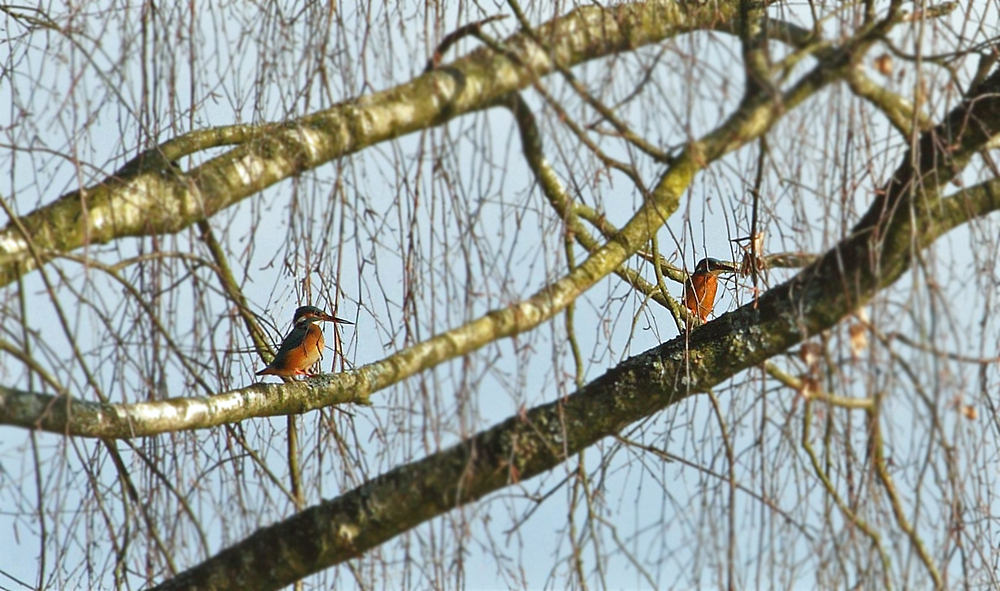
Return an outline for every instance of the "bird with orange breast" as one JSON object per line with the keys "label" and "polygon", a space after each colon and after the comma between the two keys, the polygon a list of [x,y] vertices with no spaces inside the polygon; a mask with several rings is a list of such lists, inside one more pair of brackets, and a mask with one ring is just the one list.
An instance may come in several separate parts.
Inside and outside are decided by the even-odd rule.
{"label": "bird with orange breast", "polygon": [[723,273],[736,271],[736,267],[731,263],[721,261],[711,258],[705,258],[697,263],[694,273],[689,276],[685,283],[684,298],[685,305],[693,315],[697,316],[702,322],[706,321],[713,308],[718,285],[718,276]]}
{"label": "bird with orange breast", "polygon": [[290,377],[298,375],[313,376],[308,370],[320,360],[325,341],[322,330],[316,323],[323,321],[353,325],[352,322],[335,317],[314,306],[300,306],[295,312],[293,322],[294,326],[292,330],[285,338],[271,363],[255,375],[274,375],[284,377]]}

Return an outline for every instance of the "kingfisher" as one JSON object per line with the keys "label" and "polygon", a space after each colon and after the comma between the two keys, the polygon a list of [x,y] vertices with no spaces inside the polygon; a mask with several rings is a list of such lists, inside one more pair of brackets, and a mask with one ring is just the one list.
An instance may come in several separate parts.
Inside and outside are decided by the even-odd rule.
{"label": "kingfisher", "polygon": [[317,322],[326,321],[351,325],[352,322],[335,317],[314,306],[300,306],[295,312],[293,320],[294,327],[285,338],[271,363],[255,375],[273,375],[287,377],[298,375],[313,376],[308,370],[320,360],[325,342],[321,328],[316,325]]}
{"label": "kingfisher", "polygon": [[726,272],[736,272],[736,267],[732,263],[720,261],[712,258],[704,258],[696,264],[695,272],[685,281],[684,302],[686,307],[703,322],[706,321],[714,306],[718,282],[717,278],[719,274]]}

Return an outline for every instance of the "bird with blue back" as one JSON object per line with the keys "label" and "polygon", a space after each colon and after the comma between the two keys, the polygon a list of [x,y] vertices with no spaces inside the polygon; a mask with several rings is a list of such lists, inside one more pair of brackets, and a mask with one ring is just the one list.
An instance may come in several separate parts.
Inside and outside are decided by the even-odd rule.
{"label": "bird with blue back", "polygon": [[310,377],[316,375],[308,370],[321,359],[325,342],[322,330],[316,323],[324,321],[352,325],[352,322],[335,317],[314,306],[300,306],[296,311],[293,320],[293,328],[282,342],[272,362],[255,375],[274,375],[282,377],[293,377],[299,375]]}

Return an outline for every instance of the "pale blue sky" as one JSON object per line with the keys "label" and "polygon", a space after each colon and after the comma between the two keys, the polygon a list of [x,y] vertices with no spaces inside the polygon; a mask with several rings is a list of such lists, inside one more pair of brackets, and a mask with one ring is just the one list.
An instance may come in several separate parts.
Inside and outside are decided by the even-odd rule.
{"label": "pale blue sky", "polygon": [[[250,303],[279,339],[310,281],[313,303],[327,306],[336,297],[339,315],[358,324],[340,329],[348,362],[357,365],[381,359],[404,345],[404,296],[415,288],[421,315],[411,338],[425,338],[529,294],[564,271],[561,230],[525,167],[509,112],[497,110],[456,120],[440,130],[400,138],[279,184],[215,216],[210,223],[226,240]],[[13,70],[0,79],[0,171],[0,192],[22,215],[110,172],[134,155],[142,130],[162,141],[194,128],[287,119],[408,80],[422,71],[432,33],[418,10],[407,5],[374,9],[374,20],[394,18],[381,11],[413,11],[405,26],[363,36],[361,22],[335,30],[356,37],[330,41],[340,52],[326,56],[313,15],[291,9],[282,24],[246,6],[201,8],[192,45],[187,32],[150,28],[161,40],[144,45],[155,57],[142,69],[140,10],[118,7],[106,28],[96,5],[74,17],[53,13],[61,25],[77,27],[72,42],[53,32],[26,33],[11,17],[0,23],[0,62]],[[562,317],[531,333],[484,348],[465,365],[461,358],[372,397],[373,407],[326,412],[352,447],[356,465],[346,465],[325,446],[307,447],[308,504],[332,497],[404,461],[416,460],[532,406],[573,390]],[[590,545],[584,554],[591,583],[602,580],[611,588],[721,586],[724,582],[726,482],[677,462],[667,463],[607,441],[586,452],[585,465],[599,500],[601,561]],[[393,564],[372,577],[386,586],[497,588],[561,588],[570,571],[567,516],[573,489],[564,486],[536,508],[532,498],[548,493],[577,468],[577,460],[426,524],[379,550]],[[874,115],[858,125],[858,111],[872,112],[839,84],[788,116],[773,132],[779,154],[765,184],[769,252],[800,249],[818,252],[834,244],[896,165],[906,144]],[[825,502],[793,444],[803,405],[794,392],[761,381],[760,371],[739,376],[717,393],[741,460],[739,478],[806,526],[798,530],[743,493],[735,495],[740,587],[769,586],[772,565],[787,572],[773,579],[792,589],[816,585],[810,562],[826,536],[815,510]],[[620,113],[656,144],[671,146],[709,130],[734,108],[742,86],[738,46],[724,34],[678,38],[619,60],[600,60],[575,71],[611,103],[627,95],[641,66],[658,59],[651,94],[662,99],[655,117],[645,110],[654,100],[632,102]],[[138,370],[163,377],[158,392],[170,396],[199,394],[173,360],[162,369],[130,340],[139,313],[112,280],[65,260],[58,297],[103,389],[118,400],[143,400],[151,389]],[[265,526],[293,512],[248,462],[235,486],[222,430],[137,442],[143,449],[178,445],[180,485],[198,493],[196,505],[212,554],[250,533],[245,516],[227,523],[232,494]],[[747,188],[756,167],[755,147],[728,156],[698,177],[659,239],[662,253],[690,269],[702,257],[735,258],[731,240],[748,232]],[[79,564],[88,532],[95,536],[96,571],[109,573],[114,560],[80,465],[101,451],[99,443],[38,434],[50,528],[49,566]],[[613,277],[600,282],[579,302],[576,325],[588,378],[677,334],[670,317]],[[997,324],[976,315],[996,297],[982,291],[964,297],[944,321],[919,306],[948,291],[922,290],[911,273],[872,306],[870,315],[901,331],[934,329],[941,347],[968,355],[995,354]],[[36,504],[30,436],[22,429],[2,427],[0,431],[0,531],[15,532],[0,557],[0,572],[30,584],[35,582],[40,534],[27,509]],[[210,368],[220,388],[247,386],[261,366],[217,293],[198,304],[189,288],[163,291],[163,322],[176,328],[181,349],[218,351],[221,343],[237,343]],[[594,175],[595,165],[530,91],[525,94],[540,115],[548,156],[573,193],[621,226],[641,199],[622,174]],[[691,399],[622,433],[723,474],[727,471],[715,413],[706,396]],[[70,389],[87,390],[38,271],[23,278],[37,355]],[[994,218],[947,236],[928,256],[928,268],[958,280],[996,259]],[[919,458],[929,422],[907,391],[893,389],[886,424],[902,466]],[[170,237],[120,241],[79,252],[109,263],[157,249],[201,252],[194,230]],[[247,421],[242,427],[261,455],[284,477],[284,418]],[[434,556],[434,547],[455,543],[466,527],[460,570],[403,564]],[[949,366],[936,371],[941,392],[976,392],[973,371]],[[634,162],[647,183],[653,184],[662,167],[606,138],[600,144],[614,157]],[[192,528],[181,518],[178,567],[189,567],[201,558]],[[38,388],[18,362],[0,357],[0,374],[8,387]],[[959,15],[925,33],[926,47],[953,42],[963,20]],[[974,438],[976,425],[945,415],[943,430],[956,445]],[[750,300],[745,280],[721,290],[718,314]],[[419,284],[406,283],[404,255],[410,228],[415,228]],[[115,332],[139,353],[130,363],[104,362]],[[830,153],[830,138],[841,138],[848,126],[866,131],[850,154]],[[494,11],[463,5],[445,17],[445,31]],[[307,440],[321,438],[329,427],[319,412],[302,417]],[[840,409],[836,418],[858,444],[863,418]],[[954,106],[955,97],[932,84],[930,102],[937,115]],[[912,67],[886,85],[903,94],[913,92]],[[574,109],[580,102],[555,76],[545,82]],[[120,504],[112,465],[104,459],[100,477]],[[971,472],[991,451],[975,448],[961,459]],[[781,18],[805,18],[807,6],[795,5],[774,11]],[[985,12],[986,34],[996,35],[996,6],[983,4]],[[3,291],[4,310],[17,311],[17,285]],[[585,505],[575,508],[577,536],[587,537]],[[5,318],[4,339],[20,338],[17,320]],[[338,588],[357,584],[344,567],[335,574]],[[489,30],[500,36],[514,30],[510,17]],[[862,375],[884,359],[844,369]],[[912,469],[900,481],[919,484],[925,476]],[[456,279],[467,274],[474,293],[469,298]],[[359,16],[343,6],[335,16],[349,22]],[[445,61],[477,46],[467,39]],[[76,289],[96,305],[78,309]],[[930,527],[920,532],[932,540],[948,534]],[[436,158],[452,176],[446,181],[435,171]],[[913,36],[900,32],[901,45],[913,49]],[[135,477],[143,473],[141,462],[129,456]],[[169,118],[189,108],[194,96],[194,116]],[[59,573],[60,582],[86,576],[82,573]],[[289,252],[293,236],[309,247]],[[992,231],[994,252],[983,252]],[[61,551],[80,558],[56,561]],[[772,284],[789,275],[776,269]],[[788,472],[769,473],[772,462]],[[152,293],[165,286],[142,283]]]}

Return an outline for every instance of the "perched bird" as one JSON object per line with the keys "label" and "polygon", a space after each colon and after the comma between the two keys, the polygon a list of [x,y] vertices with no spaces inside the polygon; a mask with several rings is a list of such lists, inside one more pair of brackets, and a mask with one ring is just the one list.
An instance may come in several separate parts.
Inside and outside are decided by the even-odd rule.
{"label": "perched bird", "polygon": [[284,339],[272,362],[264,369],[255,375],[274,375],[288,377],[299,375],[313,376],[307,370],[320,359],[324,344],[323,332],[315,323],[322,321],[327,321],[345,324],[354,324],[349,321],[337,318],[314,306],[302,306],[296,310],[293,321],[294,325],[293,329]]}
{"label": "perched bird", "polygon": [[706,321],[713,308],[717,290],[718,275],[724,272],[736,272],[736,267],[730,263],[721,261],[711,258],[704,258],[696,264],[695,272],[691,274],[685,283],[684,302],[686,307],[703,322]]}

